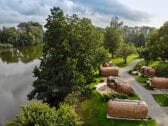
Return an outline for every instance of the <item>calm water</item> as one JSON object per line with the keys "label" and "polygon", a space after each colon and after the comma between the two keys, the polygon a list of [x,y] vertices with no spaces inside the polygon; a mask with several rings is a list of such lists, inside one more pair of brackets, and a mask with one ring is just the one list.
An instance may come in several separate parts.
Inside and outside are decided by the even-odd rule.
{"label": "calm water", "polygon": [[20,107],[19,109],[20,104],[24,104],[28,103],[26,95],[30,92],[32,88],[33,74],[32,72],[34,67],[39,65],[40,62],[39,59],[42,55],[42,45],[38,45],[36,46],[26,47],[11,49],[0,49],[0,126],[4,126],[6,122],[6,120],[12,119],[16,116],[15,115],[19,113]]}

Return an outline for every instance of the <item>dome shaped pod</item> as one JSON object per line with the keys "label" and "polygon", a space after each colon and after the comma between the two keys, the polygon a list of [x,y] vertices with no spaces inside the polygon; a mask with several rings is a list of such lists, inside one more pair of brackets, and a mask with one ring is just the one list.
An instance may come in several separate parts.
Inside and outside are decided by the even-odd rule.
{"label": "dome shaped pod", "polygon": [[114,67],[101,67],[100,70],[100,75],[103,76],[118,76],[119,71],[118,68]]}
{"label": "dome shaped pod", "polygon": [[107,104],[107,114],[112,117],[121,118],[126,118],[141,119],[145,119],[147,117],[148,111],[148,106],[145,102],[141,101],[129,100],[109,100]]}
{"label": "dome shaped pod", "polygon": [[151,79],[151,86],[157,88],[164,89],[164,88],[168,89],[168,78],[154,77]]}
{"label": "dome shaped pod", "polygon": [[151,76],[151,77],[155,76],[156,72],[154,68],[147,66],[142,66],[140,70],[140,72],[142,75]]}
{"label": "dome shaped pod", "polygon": [[130,95],[132,92],[132,87],[128,84],[120,81],[116,78],[112,76],[109,76],[107,79],[107,86],[119,93],[123,93],[127,95]]}

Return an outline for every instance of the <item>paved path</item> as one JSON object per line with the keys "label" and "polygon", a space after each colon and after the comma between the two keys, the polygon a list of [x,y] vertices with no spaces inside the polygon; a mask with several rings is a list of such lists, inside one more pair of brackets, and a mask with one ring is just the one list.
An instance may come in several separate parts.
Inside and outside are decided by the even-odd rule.
{"label": "paved path", "polygon": [[146,89],[137,82],[135,81],[134,76],[128,74],[128,70],[130,70],[142,59],[137,59],[139,60],[136,60],[132,63],[126,67],[124,68],[120,68],[120,72],[119,75],[121,79],[122,80],[126,82],[130,83],[133,89],[140,98],[140,99],[144,101],[148,104],[149,108],[149,116],[150,116],[154,119],[156,120],[159,125],[160,126],[168,126],[168,107],[160,107],[156,102],[152,96],[151,94],[156,93],[168,93],[168,90],[162,90],[150,91]]}

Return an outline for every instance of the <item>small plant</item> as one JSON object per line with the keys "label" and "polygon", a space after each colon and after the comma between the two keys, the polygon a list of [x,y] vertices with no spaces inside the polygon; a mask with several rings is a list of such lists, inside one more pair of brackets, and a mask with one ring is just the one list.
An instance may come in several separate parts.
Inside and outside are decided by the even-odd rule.
{"label": "small plant", "polygon": [[108,100],[117,98],[120,99],[126,99],[130,98],[126,95],[122,93],[121,94],[117,93],[118,94],[108,94],[110,95],[106,94],[103,94],[102,99],[104,101],[108,101]]}

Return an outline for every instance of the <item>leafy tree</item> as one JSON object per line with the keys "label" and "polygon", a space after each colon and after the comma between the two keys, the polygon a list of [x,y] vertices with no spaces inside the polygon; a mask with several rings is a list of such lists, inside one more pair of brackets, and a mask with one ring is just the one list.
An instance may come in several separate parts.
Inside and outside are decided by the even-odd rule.
{"label": "leafy tree", "polygon": [[150,53],[148,49],[149,48],[144,48],[141,53],[142,57],[143,56],[147,66],[149,65],[150,57]]}
{"label": "leafy tree", "polygon": [[37,77],[33,84],[34,89],[32,91],[28,96],[29,100],[35,98],[44,102],[48,102],[51,106],[55,105],[58,106],[59,102],[63,101],[65,97],[75,89],[74,87],[82,86],[82,87],[87,85],[92,79],[96,70],[98,69],[101,63],[105,62],[107,55],[107,51],[104,50],[103,45],[103,35],[99,32],[97,32],[96,28],[92,24],[90,20],[85,18],[81,19],[76,16],[78,15],[69,16],[65,16],[63,12],[60,8],[56,8],[54,7],[51,11],[51,15],[48,17],[46,26],[46,35],[45,33],[46,43],[43,52],[44,52],[39,69],[37,66],[34,70],[34,76]]}
{"label": "leafy tree", "polygon": [[117,28],[121,29],[123,25],[123,22],[119,22],[119,17],[115,16],[113,17],[112,18],[110,23],[110,27],[113,28]]}
{"label": "leafy tree", "polygon": [[1,44],[10,44],[14,46],[18,46],[33,45],[40,43],[44,42],[43,41],[43,31],[42,27],[39,23],[35,22],[23,22],[18,25],[18,30],[17,30],[13,27],[8,27],[10,28],[3,27],[2,31],[1,29],[0,32],[0,40]]}
{"label": "leafy tree", "polygon": [[135,33],[131,41],[132,42],[134,43],[136,47],[145,47],[145,45],[146,39],[144,34],[142,33]]}
{"label": "leafy tree", "polygon": [[29,105],[25,105],[21,106],[21,111],[16,117],[16,119],[7,122],[7,126],[73,126],[80,125],[80,120],[76,113],[73,111],[72,107],[67,104],[61,104],[59,109],[56,110],[56,108],[50,108],[47,104],[36,102],[30,102],[30,104]]}
{"label": "leafy tree", "polygon": [[7,43],[10,44],[15,44],[17,42],[18,38],[18,34],[15,28],[13,27],[9,28],[3,27],[3,31],[2,29],[0,36],[0,40],[2,43],[6,43],[7,45]]}
{"label": "leafy tree", "polygon": [[160,58],[164,60],[168,59],[168,40],[167,42],[168,38],[167,36],[168,30],[168,22],[167,22],[159,29],[154,31],[150,34],[148,38],[148,42],[147,47],[150,53],[150,55],[151,59],[156,60],[158,58]]}
{"label": "leafy tree", "polygon": [[136,50],[133,44],[131,43],[127,44],[122,44],[122,45],[117,52],[118,56],[122,57],[124,61],[124,63],[127,63],[127,57],[131,54],[135,53]]}
{"label": "leafy tree", "polygon": [[106,30],[106,32],[104,36],[104,45],[106,49],[109,49],[109,51],[112,55],[113,58],[115,53],[116,55],[116,52],[123,42],[123,37],[122,33],[120,29],[110,28],[112,27],[107,27]]}

